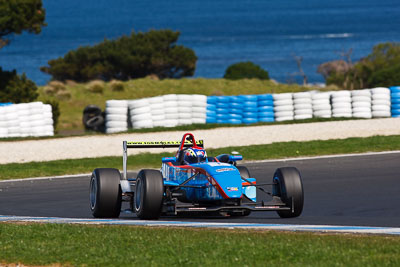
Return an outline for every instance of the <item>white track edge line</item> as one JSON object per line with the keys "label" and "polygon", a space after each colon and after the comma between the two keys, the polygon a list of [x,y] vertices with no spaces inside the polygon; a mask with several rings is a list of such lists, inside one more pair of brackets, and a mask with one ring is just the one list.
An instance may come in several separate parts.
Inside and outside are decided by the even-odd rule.
{"label": "white track edge line", "polygon": [[235,229],[271,230],[278,231],[307,232],[334,233],[369,234],[390,235],[400,235],[400,228],[390,227],[351,226],[319,225],[306,225],[284,224],[268,224],[246,223],[216,223],[172,221],[156,221],[134,220],[108,219],[95,219],[73,218],[45,217],[15,216],[8,216],[0,215],[0,222],[21,222],[44,223],[73,224],[100,225],[123,225],[157,227],[180,227],[203,228],[216,229],[214,228]]}

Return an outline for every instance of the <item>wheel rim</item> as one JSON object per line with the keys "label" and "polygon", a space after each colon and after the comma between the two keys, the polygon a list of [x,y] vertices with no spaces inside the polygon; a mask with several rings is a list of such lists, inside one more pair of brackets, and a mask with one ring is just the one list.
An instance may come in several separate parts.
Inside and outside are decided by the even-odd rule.
{"label": "wheel rim", "polygon": [[94,177],[92,177],[90,187],[90,206],[91,210],[94,210],[96,205],[97,199],[97,185],[96,181]]}
{"label": "wheel rim", "polygon": [[138,211],[141,209],[141,205],[142,189],[142,183],[141,179],[137,179],[136,184],[135,201],[135,210]]}

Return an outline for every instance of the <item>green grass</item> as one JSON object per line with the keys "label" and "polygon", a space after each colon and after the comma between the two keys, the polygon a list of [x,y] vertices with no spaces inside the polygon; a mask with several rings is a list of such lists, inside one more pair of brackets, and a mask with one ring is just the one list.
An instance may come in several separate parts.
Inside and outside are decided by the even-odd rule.
{"label": "green grass", "polygon": [[[352,138],[341,140],[313,141],[305,142],[285,142],[263,145],[236,147],[229,147],[217,149],[207,149],[208,156],[213,156],[234,151],[238,151],[243,156],[245,160],[252,160],[275,159],[293,157],[311,156],[367,152],[400,150],[400,135],[395,136],[377,136],[366,138]],[[89,173],[94,169],[100,167],[122,169],[122,155],[119,157],[106,157],[87,159],[61,160],[45,162],[35,162],[18,164],[16,163],[0,165],[0,180],[18,178],[48,176],[70,174]],[[156,154],[143,153],[145,154],[133,155],[129,156],[128,163],[128,169],[134,170],[146,167],[161,167],[161,157],[166,156],[172,156],[168,153]]]}
{"label": "green grass", "polygon": [[54,264],[78,266],[189,266],[400,266],[400,237],[376,236],[336,235],[305,233],[287,233],[264,231],[222,230],[112,226],[93,226],[45,224],[33,224],[21,225],[0,223],[0,264],[13,263],[21,263],[27,265],[47,265]]}
{"label": "green grass", "polygon": [[[61,114],[58,129],[61,133],[83,133],[82,116],[82,112],[85,107],[90,104],[94,104],[104,109],[106,100],[115,99],[135,99],[155,96],[167,94],[193,94],[216,95],[231,95],[272,93],[293,92],[313,90],[317,88],[305,87],[294,84],[292,85],[274,83],[271,81],[264,81],[256,79],[229,80],[223,79],[205,79],[201,78],[191,79],[167,79],[159,81],[148,78],[143,78],[124,82],[125,91],[112,91],[110,83],[105,83],[103,93],[94,93],[89,90],[90,85],[86,84],[66,83],[66,89],[71,95],[70,99],[60,100],[60,108]],[[45,93],[45,87],[39,87],[39,93],[40,95],[39,100],[53,99],[57,97]]]}

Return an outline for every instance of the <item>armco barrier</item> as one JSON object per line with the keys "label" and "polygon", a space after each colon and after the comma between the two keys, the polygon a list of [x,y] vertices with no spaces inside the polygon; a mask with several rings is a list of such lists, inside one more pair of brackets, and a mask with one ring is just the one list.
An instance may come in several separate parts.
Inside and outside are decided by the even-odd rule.
{"label": "armco barrier", "polygon": [[45,104],[41,102],[34,102],[30,103],[13,104],[7,103],[0,106],[0,138],[19,137],[24,137],[33,136],[37,137],[42,136],[54,136],[53,120],[52,109],[51,105]]}

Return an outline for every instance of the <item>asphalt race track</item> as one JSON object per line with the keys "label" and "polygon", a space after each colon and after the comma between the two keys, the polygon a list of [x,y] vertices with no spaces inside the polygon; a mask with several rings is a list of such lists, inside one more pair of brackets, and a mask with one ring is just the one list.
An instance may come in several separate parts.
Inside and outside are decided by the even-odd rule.
{"label": "asphalt race track", "polygon": [[[291,219],[282,219],[274,212],[253,212],[249,217],[235,218],[218,217],[214,218],[172,217],[161,218],[166,220],[249,223],[339,225],[400,227],[400,153],[380,153],[367,155],[336,157],[296,160],[250,163],[245,165],[249,168],[251,175],[257,178],[257,182],[270,182],[275,169],[284,166],[293,166],[298,168],[302,175],[305,197],[305,203],[303,213],[300,217]],[[7,215],[74,218],[92,218],[89,208],[89,176],[80,177],[0,182],[0,215]],[[121,218],[136,219],[136,215],[128,214],[121,214]]]}

